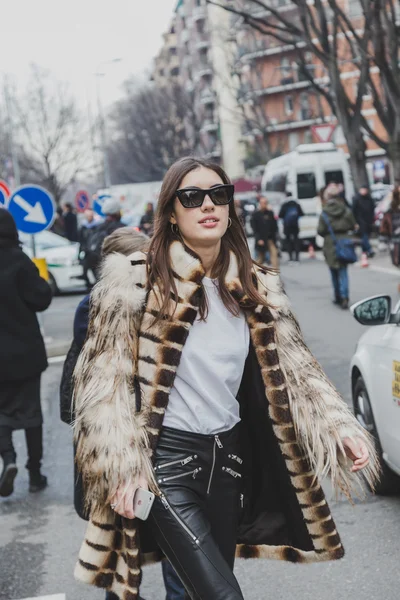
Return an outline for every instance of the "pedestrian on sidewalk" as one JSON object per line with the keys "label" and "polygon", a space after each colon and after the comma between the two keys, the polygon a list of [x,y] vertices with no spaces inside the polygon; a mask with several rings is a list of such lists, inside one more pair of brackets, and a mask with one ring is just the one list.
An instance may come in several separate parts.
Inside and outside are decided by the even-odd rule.
{"label": "pedestrian on sidewalk", "polygon": [[71,203],[66,203],[64,206],[63,220],[64,224],[65,235],[69,241],[74,242],[79,241],[78,230],[78,225],[77,216],[75,211]]}
{"label": "pedestrian on sidewalk", "polygon": [[35,312],[43,311],[50,305],[52,296],[50,287],[44,279],[40,277],[38,270],[31,260],[21,249],[16,226],[12,216],[7,210],[0,208],[0,399],[0,452],[3,462],[3,467],[0,479],[0,496],[6,497],[12,494],[15,478],[17,474],[16,455],[12,440],[13,431],[21,429],[25,430],[28,458],[26,465],[29,473],[29,492],[41,491],[47,484],[47,478],[41,473],[42,447],[42,415],[40,399],[40,386],[41,374],[47,367],[46,353],[43,339]]}
{"label": "pedestrian on sidewalk", "polygon": [[[91,231],[100,224],[98,222],[95,218],[95,214],[93,209],[86,209],[84,213],[85,218],[82,224],[79,234],[79,244],[80,242],[79,255],[83,270],[83,277],[88,289],[92,287],[92,282],[96,280],[96,275],[92,264],[89,258],[89,243]],[[91,272],[92,277],[92,281],[89,279],[89,272]]]}
{"label": "pedestrian on sidewalk", "polygon": [[284,233],[286,240],[286,244],[289,255],[289,261],[299,261],[300,248],[299,231],[300,233],[299,220],[304,214],[301,205],[292,197],[290,192],[287,192],[287,201],[282,206],[278,217],[283,220]]}
{"label": "pedestrian on sidewalk", "polygon": [[[307,348],[276,271],[260,267],[252,261],[247,242],[233,205],[234,187],[221,166],[188,156],[172,165],[164,179],[157,208],[156,225],[148,253],[138,252],[131,256],[111,255],[104,261],[101,279],[92,292],[89,331],[74,373],[75,431],[78,465],[84,476],[87,502],[91,505],[90,521],[75,572],[77,578],[113,592],[119,598],[138,598],[142,565],[161,557],[145,536],[146,525],[180,577],[191,599],[239,600],[244,598],[233,572],[235,557],[270,558],[307,563],[342,558],[344,551],[318,479],[330,473],[334,488],[350,495],[361,469],[372,485],[378,471],[373,441],[355,418]],[[138,487],[152,490],[156,496],[147,524],[135,519],[133,499]],[[346,455],[354,462],[350,470]]]}
{"label": "pedestrian on sidewalk", "polygon": [[261,265],[269,263],[275,269],[279,269],[278,249],[276,244],[278,229],[277,222],[274,213],[269,207],[267,198],[263,195],[259,195],[258,200],[258,210],[254,211],[251,221],[252,228],[254,233],[255,241],[256,258]]}
{"label": "pedestrian on sidewalk", "polygon": [[[393,188],[391,202],[389,210],[386,212],[383,218],[380,229],[380,234],[385,237],[388,243],[393,266],[400,267],[400,185],[398,184]],[[400,283],[398,289],[400,293]]]}
{"label": "pedestrian on sidewalk", "polygon": [[335,241],[332,236],[326,219],[327,218],[335,236],[339,240],[347,238],[350,231],[354,230],[356,223],[353,215],[351,211],[345,204],[342,199],[338,194],[338,188],[337,184],[331,183],[326,188],[324,194],[324,201],[323,212],[320,217],[318,227],[318,235],[324,238],[324,243],[323,250],[326,262],[330,270],[334,295],[334,304],[340,306],[344,309],[347,309],[349,305],[349,292],[348,265],[339,260],[337,254]]}
{"label": "pedestrian on sidewalk", "polygon": [[360,186],[358,193],[354,196],[353,203],[353,212],[358,228],[358,232],[361,238],[362,251],[368,255],[371,259],[375,254],[372,249],[369,238],[372,232],[375,218],[375,205],[367,186]]}
{"label": "pedestrian on sidewalk", "polygon": [[[61,420],[71,426],[74,419],[72,408],[72,376],[80,352],[86,339],[89,323],[90,293],[81,300],[75,314],[73,332],[73,340],[64,365],[60,387],[60,410]],[[104,239],[102,250],[102,259],[113,253],[118,253],[128,256],[139,250],[146,251],[150,241],[146,235],[131,228],[124,227],[116,230]],[[185,590],[178,576],[168,561],[164,560],[162,565],[163,576],[167,595],[165,600],[186,600]],[[84,505],[84,495],[82,478],[76,467],[76,463],[74,459],[74,505],[78,516],[88,521],[88,515]],[[106,592],[106,600],[113,600],[114,594]]]}
{"label": "pedestrian on sidewalk", "polygon": [[97,279],[102,256],[102,248],[105,238],[111,234],[116,230],[125,226],[121,219],[121,208],[118,200],[110,197],[105,200],[102,206],[102,211],[105,216],[105,220],[90,229],[86,236],[85,245],[85,266],[92,271]]}
{"label": "pedestrian on sidewalk", "polygon": [[141,218],[139,227],[141,232],[150,237],[153,235],[154,225],[154,205],[150,202],[147,204],[145,212]]}

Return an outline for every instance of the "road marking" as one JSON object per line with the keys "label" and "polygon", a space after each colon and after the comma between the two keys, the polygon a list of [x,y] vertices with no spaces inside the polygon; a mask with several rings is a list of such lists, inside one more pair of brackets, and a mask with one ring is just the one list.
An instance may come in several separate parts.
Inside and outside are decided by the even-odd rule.
{"label": "road marking", "polygon": [[55,594],[57,595],[43,596],[32,598],[28,598],[22,600],[66,600],[66,595],[64,594]]}

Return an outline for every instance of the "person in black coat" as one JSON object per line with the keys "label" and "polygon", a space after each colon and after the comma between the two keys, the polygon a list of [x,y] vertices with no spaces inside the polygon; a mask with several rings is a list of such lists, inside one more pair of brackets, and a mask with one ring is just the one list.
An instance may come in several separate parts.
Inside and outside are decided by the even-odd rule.
{"label": "person in black coat", "polygon": [[369,257],[373,257],[374,253],[370,245],[369,236],[371,234],[375,218],[375,205],[367,186],[362,186],[354,197],[353,202],[353,213],[358,226],[358,230],[361,240],[362,251],[366,253]]}
{"label": "person in black coat", "polygon": [[20,247],[16,226],[12,216],[6,209],[0,209],[0,405],[0,454],[3,460],[3,469],[0,478],[0,496],[6,497],[12,494],[14,480],[17,474],[16,454],[12,441],[12,431],[20,429],[25,429],[28,457],[26,467],[29,471],[30,485],[29,490],[34,493],[47,486],[46,477],[40,473],[42,454],[42,416],[40,400],[40,384],[41,374],[47,367],[47,359],[44,343],[36,316],[36,312],[45,310],[50,304],[52,296],[50,287],[40,275],[35,265]]}
{"label": "person in black coat", "polygon": [[269,253],[270,263],[275,270],[279,268],[278,250],[276,245],[276,241],[278,230],[278,226],[273,212],[269,207],[267,198],[260,194],[258,210],[254,211],[252,216],[251,223],[255,238],[255,247],[257,255],[257,259],[260,264],[264,264],[266,260],[266,254]]}
{"label": "person in black coat", "polygon": [[63,218],[65,234],[66,238],[71,242],[75,242],[79,241],[78,228],[77,216],[74,211],[73,206],[69,203],[64,204],[64,211]]}
{"label": "person in black coat", "polygon": [[279,217],[283,222],[284,234],[286,238],[286,244],[289,255],[289,261],[299,261],[300,249],[299,231],[300,233],[299,221],[304,215],[301,205],[287,192],[287,201],[282,206],[280,210]]}

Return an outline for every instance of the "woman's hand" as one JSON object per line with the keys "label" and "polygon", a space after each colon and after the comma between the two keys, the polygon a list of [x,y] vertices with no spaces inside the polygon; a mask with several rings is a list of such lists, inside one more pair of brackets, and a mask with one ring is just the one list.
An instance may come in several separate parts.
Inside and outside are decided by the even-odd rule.
{"label": "woman's hand", "polygon": [[147,479],[143,476],[138,476],[130,485],[120,485],[115,494],[111,499],[110,504],[114,511],[123,517],[130,519],[135,518],[133,507],[133,502],[136,490],[139,487],[148,491],[148,484]]}
{"label": "woman's hand", "polygon": [[354,438],[345,437],[342,441],[346,455],[353,461],[352,472],[355,472],[360,470],[367,466],[369,462],[369,455],[367,447],[365,443],[359,438]]}

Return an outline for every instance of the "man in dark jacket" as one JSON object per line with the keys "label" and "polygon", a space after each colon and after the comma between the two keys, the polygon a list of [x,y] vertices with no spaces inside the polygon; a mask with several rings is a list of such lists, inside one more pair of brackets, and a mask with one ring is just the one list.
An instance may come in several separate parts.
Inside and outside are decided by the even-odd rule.
{"label": "man in dark jacket", "polygon": [[349,237],[349,231],[353,230],[356,224],[352,212],[344,203],[342,199],[339,195],[339,190],[337,184],[331,183],[327,187],[324,193],[324,202],[323,212],[326,215],[321,214],[318,226],[318,234],[324,238],[324,246],[323,250],[326,262],[330,270],[334,294],[334,303],[346,310],[349,305],[349,286],[347,264],[341,263],[338,259],[334,240],[330,233],[328,225],[325,219],[327,218],[335,236],[339,240]]}
{"label": "man in dark jacket", "polygon": [[374,202],[369,192],[368,187],[362,186],[354,197],[353,202],[353,213],[358,226],[361,239],[362,251],[366,253],[370,257],[374,256],[369,240],[369,236],[371,233],[375,217],[375,207]]}
{"label": "man in dark jacket", "polygon": [[20,248],[17,230],[12,215],[6,210],[0,208],[0,395],[0,454],[3,460],[3,468],[0,478],[0,496],[6,497],[12,494],[14,481],[17,474],[16,454],[12,441],[12,431],[24,428],[28,452],[29,490],[33,492],[39,491],[47,486],[47,478],[40,472],[42,456],[42,416],[40,398],[40,384],[41,374],[47,367],[47,359],[44,343],[35,312],[46,310],[52,300],[51,289],[45,280],[41,278],[36,267],[27,255]]}
{"label": "man in dark jacket", "polygon": [[153,205],[150,201],[147,205],[145,212],[141,218],[140,225],[140,231],[146,235],[152,238],[154,227],[154,209]]}
{"label": "man in dark jacket", "polygon": [[273,268],[279,269],[278,252],[276,244],[276,239],[278,230],[277,223],[273,211],[269,209],[267,198],[261,195],[259,198],[259,208],[254,212],[251,220],[251,224],[254,232],[255,240],[255,247],[257,255],[257,259],[260,264],[264,263],[266,259],[266,254],[269,253],[270,258],[270,262]]}
{"label": "man in dark jacket", "polygon": [[101,252],[103,243],[106,237],[118,229],[125,226],[121,219],[120,203],[115,198],[108,198],[103,202],[102,210],[105,217],[104,221],[91,229],[86,238],[85,263],[87,269],[91,269],[97,279],[98,275],[98,271],[101,261],[102,252]]}
{"label": "man in dark jacket", "polygon": [[77,217],[74,211],[73,206],[69,203],[64,204],[64,211],[63,218],[65,234],[66,237],[69,241],[74,242],[78,241],[78,228]]}
{"label": "man in dark jacket", "polygon": [[283,220],[284,234],[286,238],[286,244],[289,255],[289,261],[299,261],[300,244],[298,236],[299,236],[299,220],[304,214],[300,204],[288,194],[288,199],[282,206],[278,217]]}

